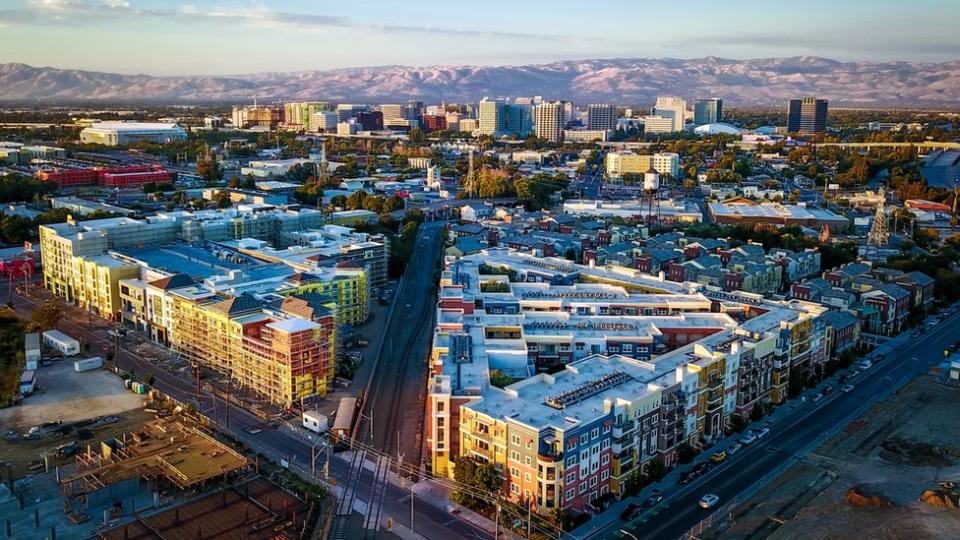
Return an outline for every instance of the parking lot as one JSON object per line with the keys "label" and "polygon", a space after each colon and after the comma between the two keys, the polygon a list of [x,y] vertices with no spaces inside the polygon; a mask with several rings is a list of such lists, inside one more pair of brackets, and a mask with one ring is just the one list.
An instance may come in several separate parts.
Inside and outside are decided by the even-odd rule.
{"label": "parking lot", "polygon": [[[75,373],[71,360],[54,361],[50,367],[41,367],[37,373],[38,387],[34,394],[24,399],[21,405],[0,410],[0,431],[3,435],[0,445],[0,462],[8,461],[14,464],[14,473],[18,476],[28,473],[31,462],[35,463],[43,453],[52,453],[59,446],[74,440],[87,440],[95,442],[133,428],[151,417],[142,410],[143,396],[134,394],[124,388],[122,379],[102,369],[81,373]],[[34,427],[38,428],[30,440],[24,438]]]}

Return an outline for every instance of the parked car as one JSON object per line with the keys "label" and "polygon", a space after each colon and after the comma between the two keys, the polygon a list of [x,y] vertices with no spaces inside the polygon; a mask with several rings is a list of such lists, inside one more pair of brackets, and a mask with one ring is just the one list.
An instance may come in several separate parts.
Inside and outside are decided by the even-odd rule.
{"label": "parked car", "polygon": [[727,452],[722,450],[720,451],[714,451],[709,460],[713,463],[721,463],[727,459]]}
{"label": "parked car", "polygon": [[663,500],[663,496],[658,490],[654,489],[649,497],[643,502],[643,507],[650,508],[661,502]]}
{"label": "parked car", "polygon": [[678,484],[684,485],[689,483],[696,478],[696,475],[689,472],[681,472],[679,476]]}
{"label": "parked car", "polygon": [[757,441],[757,436],[752,433],[748,433],[738,441],[744,446],[748,446],[753,443]]}
{"label": "parked car", "polygon": [[818,402],[823,399],[824,395],[823,393],[818,393],[814,395],[812,399],[813,402]]}
{"label": "parked car", "polygon": [[843,384],[847,382],[849,378],[847,374],[844,374],[839,377],[839,383]]}
{"label": "parked car", "polygon": [[756,432],[757,436],[757,438],[762,438],[769,434],[770,430],[770,428],[766,426]]}
{"label": "parked car", "polygon": [[828,384],[823,388],[822,392],[825,396],[829,394],[833,391],[833,386],[830,384]]}
{"label": "parked car", "polygon": [[737,453],[742,447],[743,446],[741,443],[737,442],[728,447],[726,451],[728,455],[733,455]]}
{"label": "parked car", "polygon": [[710,466],[709,462],[700,462],[694,466],[692,471],[695,475],[699,476],[705,473],[709,470]]}
{"label": "parked car", "polygon": [[854,386],[850,384],[846,384],[841,387],[841,391],[845,393],[847,393],[853,390]]}
{"label": "parked car", "polygon": [[620,519],[624,521],[629,521],[638,515],[641,509],[638,505],[634,503],[630,503],[620,514]]}
{"label": "parked car", "polygon": [[700,507],[706,509],[712,508],[714,506],[719,502],[719,496],[712,494],[706,494],[700,499],[699,504]]}

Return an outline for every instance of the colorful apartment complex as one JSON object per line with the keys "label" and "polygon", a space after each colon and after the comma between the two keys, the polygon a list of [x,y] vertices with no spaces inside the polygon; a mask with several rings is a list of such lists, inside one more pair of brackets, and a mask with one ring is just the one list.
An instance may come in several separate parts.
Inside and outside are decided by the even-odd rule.
{"label": "colorful apartment complex", "polygon": [[[600,496],[621,493],[632,475],[644,474],[654,458],[669,466],[677,463],[678,447],[685,442],[698,447],[722,437],[735,415],[748,417],[757,402],[782,403],[787,397],[791,378],[801,381],[817,373],[830,352],[820,316],[828,310],[810,302],[772,302],[758,295],[732,294],[695,284],[662,281],[616,267],[593,268],[550,258],[535,258],[500,248],[452,260],[442,277],[428,391],[428,442],[434,474],[456,476],[456,459],[467,457],[498,465],[504,476],[504,495],[544,513],[556,508],[582,510]],[[518,381],[501,389],[490,384],[493,369]]]}
{"label": "colorful apartment complex", "polygon": [[55,295],[148,335],[157,342],[171,347],[194,363],[221,371],[246,389],[271,402],[286,406],[326,395],[334,377],[338,326],[364,323],[369,313],[369,288],[367,268],[352,264],[310,267],[305,271],[291,264],[268,262],[244,254],[227,243],[205,242],[186,244],[180,241],[184,222],[193,218],[191,213],[179,213],[138,220],[123,218],[45,225],[40,232],[45,264],[44,283]]}

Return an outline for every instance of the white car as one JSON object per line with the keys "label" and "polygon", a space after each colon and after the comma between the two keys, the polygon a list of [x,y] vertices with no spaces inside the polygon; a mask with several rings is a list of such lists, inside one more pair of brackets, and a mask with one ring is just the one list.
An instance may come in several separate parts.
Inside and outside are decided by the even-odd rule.
{"label": "white car", "polygon": [[757,436],[752,433],[748,433],[739,440],[740,444],[744,446],[748,446],[757,440]]}
{"label": "white car", "polygon": [[719,502],[719,496],[712,494],[706,494],[700,499],[699,504],[700,507],[706,509],[712,508],[714,506]]}
{"label": "white car", "polygon": [[853,390],[854,386],[850,384],[847,384],[843,386],[842,385],[841,390],[842,392],[847,393]]}
{"label": "white car", "polygon": [[868,360],[863,360],[865,361],[860,362],[857,367],[862,371],[868,370],[872,367],[872,363]]}

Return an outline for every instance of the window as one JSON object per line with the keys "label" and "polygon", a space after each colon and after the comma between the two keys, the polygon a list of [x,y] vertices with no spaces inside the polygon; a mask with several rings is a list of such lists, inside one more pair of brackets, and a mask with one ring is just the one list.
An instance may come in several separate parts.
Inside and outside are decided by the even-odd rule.
{"label": "window", "polygon": [[599,428],[594,428],[591,432],[591,439],[596,439],[599,435]]}
{"label": "window", "polygon": [[581,482],[579,485],[579,493],[582,494],[586,493],[586,492],[588,488],[587,482]]}
{"label": "window", "polygon": [[570,472],[566,477],[566,483],[569,484],[573,484],[576,480],[576,472],[574,471],[575,472]]}
{"label": "window", "polygon": [[519,463],[520,459],[520,454],[516,451],[512,451],[511,450],[510,455],[511,460],[518,461]]}
{"label": "window", "polygon": [[576,439],[570,439],[567,444],[567,450],[573,450],[576,446]]}
{"label": "window", "polygon": [[510,488],[511,493],[514,494],[519,494],[521,490],[520,489],[519,485],[515,483],[511,483]]}
{"label": "window", "polygon": [[590,441],[589,440],[589,436],[586,432],[580,436],[579,440],[580,444],[585,444]]}
{"label": "window", "polygon": [[570,489],[566,491],[566,501],[570,501],[573,500],[576,494],[574,489]]}
{"label": "window", "polygon": [[610,475],[609,470],[606,469],[601,472],[601,480],[606,480],[608,479]]}
{"label": "window", "polygon": [[591,488],[596,487],[598,483],[598,479],[596,476],[592,476],[589,481],[589,484]]}
{"label": "window", "polygon": [[575,344],[575,349],[578,351],[583,351],[584,349],[584,343],[580,342],[579,342]]}
{"label": "window", "polygon": [[611,429],[610,425],[606,424],[603,427],[603,433],[605,434],[610,432],[611,430]]}
{"label": "window", "polygon": [[602,465],[606,465],[608,464],[610,460],[610,455],[608,454],[606,454],[601,457],[601,463]]}
{"label": "window", "polygon": [[588,460],[590,456],[589,450],[582,450],[580,454],[580,461],[582,462]]}
{"label": "window", "polygon": [[568,458],[567,457],[566,464],[567,467],[571,467],[575,466],[576,462],[577,461],[575,456],[572,456]]}
{"label": "window", "polygon": [[633,345],[631,344],[624,344],[623,347],[623,352],[628,353],[634,352],[633,351]]}
{"label": "window", "polygon": [[512,434],[511,439],[512,444],[516,445],[520,445],[520,439],[518,435],[513,435]]}
{"label": "window", "polygon": [[611,353],[619,353],[621,348],[617,345],[611,345],[609,346],[608,347],[608,351]]}
{"label": "window", "polygon": [[529,483],[530,481],[531,483],[531,475],[529,472],[525,472],[527,473],[524,473],[524,481]]}
{"label": "window", "polygon": [[525,465],[528,466],[528,467],[532,465],[532,461],[531,458],[532,457],[526,456],[524,460],[525,461]]}

